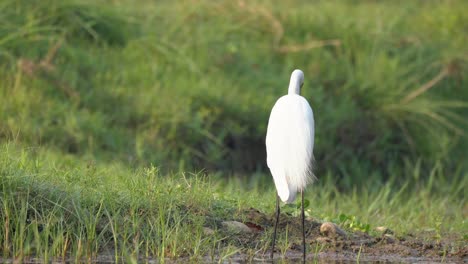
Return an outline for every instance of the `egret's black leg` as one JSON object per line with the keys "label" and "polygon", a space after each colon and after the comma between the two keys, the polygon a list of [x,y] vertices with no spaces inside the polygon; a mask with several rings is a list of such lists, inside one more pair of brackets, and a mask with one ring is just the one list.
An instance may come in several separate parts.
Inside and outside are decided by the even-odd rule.
{"label": "egret's black leg", "polygon": [[280,210],[279,201],[279,197],[280,196],[276,195],[276,218],[274,230],[272,245],[271,253],[270,258],[273,259],[274,252],[276,239],[277,228],[279,220]]}
{"label": "egret's black leg", "polygon": [[305,222],[304,205],[304,190],[301,190],[302,203],[302,210],[301,214],[302,218],[302,225],[303,243],[303,261],[305,264],[306,256],[306,251],[305,234]]}

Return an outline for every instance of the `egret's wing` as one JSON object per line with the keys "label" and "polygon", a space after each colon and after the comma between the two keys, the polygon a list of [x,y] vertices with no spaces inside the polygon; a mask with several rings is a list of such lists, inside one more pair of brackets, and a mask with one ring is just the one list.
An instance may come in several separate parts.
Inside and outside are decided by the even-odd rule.
{"label": "egret's wing", "polygon": [[273,108],[269,119],[266,138],[267,164],[273,177],[275,185],[278,195],[282,201],[286,201],[290,200],[290,193],[287,180],[283,153],[286,147],[285,134],[285,129],[284,125],[287,120],[282,112],[282,103],[280,98]]}
{"label": "egret's wing", "polygon": [[276,103],[272,110],[269,121],[266,140],[267,156],[267,164],[273,176],[278,193],[281,199],[286,202],[292,202],[296,195],[296,191],[304,189],[311,176],[312,167],[314,128],[313,112],[306,100],[302,97],[298,95],[287,95],[280,98]]}

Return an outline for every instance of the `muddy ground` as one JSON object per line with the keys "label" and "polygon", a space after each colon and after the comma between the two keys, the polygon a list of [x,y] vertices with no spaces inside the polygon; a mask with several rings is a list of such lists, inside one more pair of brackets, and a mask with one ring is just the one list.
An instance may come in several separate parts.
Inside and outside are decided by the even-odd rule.
{"label": "muddy ground", "polygon": [[[417,235],[407,235],[401,236],[388,229],[382,229],[370,232],[372,236],[364,232],[345,230],[331,223],[325,224],[312,219],[307,219],[305,224],[306,230],[306,242],[308,246],[307,258],[308,262],[339,263],[359,262],[388,263],[468,263],[468,243],[460,236],[444,236],[440,239],[434,239],[435,233],[417,233]],[[235,235],[240,248],[255,248],[264,231],[270,231],[273,227],[273,216],[268,216],[255,209],[250,209],[244,212],[244,218],[238,221],[248,226],[251,232],[244,232],[240,231]],[[282,213],[280,219],[279,230],[288,229],[288,238],[290,242],[290,249],[284,253],[277,245],[275,252],[275,262],[281,263],[285,260],[289,263],[295,263],[302,259],[302,235],[300,217],[293,217]],[[235,255],[230,259],[234,263],[262,262],[269,260],[270,249],[264,252],[260,251],[253,256],[241,253]]]}
{"label": "muddy ground", "polygon": [[[463,263],[468,263],[468,242],[460,235],[445,235],[439,239],[435,238],[435,233],[423,233],[419,232],[414,235],[400,235],[388,229],[373,230],[370,235],[364,232],[347,230],[332,223],[324,223],[310,218],[305,221],[307,252],[307,263]],[[235,244],[237,249],[244,249],[224,259],[218,259],[221,255],[194,260],[186,257],[178,259],[166,259],[165,263],[272,263],[270,257],[271,247],[259,248],[259,245],[266,245],[262,241],[268,237],[265,232],[271,232],[274,225],[274,216],[262,213],[253,208],[243,212],[240,218],[235,221],[225,221],[221,219],[212,219],[207,222],[206,235],[214,234],[215,229],[222,233],[226,243]],[[288,243],[287,248],[278,242],[275,250],[273,263],[300,263],[302,259],[302,238],[301,219],[287,214],[281,214],[278,229],[280,237],[286,235],[284,230],[288,230]],[[107,252],[104,252],[92,260],[83,260],[83,262],[96,263],[115,263],[113,249],[109,248]],[[23,259],[19,262],[13,259],[0,257],[0,263],[44,263],[40,259],[32,258]],[[155,259],[148,259],[140,258],[139,263],[160,263]],[[64,263],[61,259],[51,261],[51,263]],[[225,225],[225,222],[235,223],[230,227]],[[75,259],[68,259],[65,263],[72,263]]]}

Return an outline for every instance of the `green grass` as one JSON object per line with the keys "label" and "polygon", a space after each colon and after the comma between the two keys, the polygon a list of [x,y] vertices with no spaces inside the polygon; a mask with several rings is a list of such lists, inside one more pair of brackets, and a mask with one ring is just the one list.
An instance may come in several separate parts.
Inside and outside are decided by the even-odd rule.
{"label": "green grass", "polygon": [[69,254],[76,259],[96,257],[104,252],[113,256],[115,260],[150,256],[159,258],[189,256],[198,257],[206,255],[217,242],[215,237],[202,237],[202,227],[208,215],[216,204],[211,185],[203,180],[201,176],[186,177],[182,173],[170,178],[164,177],[153,167],[132,171],[118,164],[97,165],[85,160],[78,160],[37,149],[30,151],[16,149],[14,145],[3,145],[2,150],[1,166],[2,186],[2,219],[1,242],[4,256],[19,258],[36,255],[46,260],[53,257],[68,259]]}
{"label": "green grass", "polygon": [[[5,0],[0,3],[0,139],[1,223],[0,249],[5,257],[21,258],[36,255],[44,259],[68,257],[93,258],[105,251],[117,260],[134,261],[137,257],[174,258],[228,257],[239,250],[251,254],[267,247],[270,233],[266,232],[257,245],[243,248],[230,236],[218,231],[214,237],[204,235],[203,227],[217,228],[220,220],[243,219],[243,209],[253,207],[272,215],[274,207],[274,187],[265,164],[264,138],[269,112],[276,99],[285,93],[289,75],[294,68],[303,69],[306,80],[302,91],[314,110],[317,128],[315,150],[318,182],[307,190],[308,214],[321,220],[331,220],[347,228],[372,232],[376,226],[388,226],[400,235],[428,233],[431,240],[466,236],[467,201],[463,191],[468,187],[467,128],[468,103],[467,44],[467,1],[313,1],[230,1],[181,3],[168,1],[109,1]],[[294,216],[295,207],[284,207]],[[280,240],[286,251],[287,240]]]}
{"label": "green grass", "polygon": [[[52,258],[65,259],[94,259],[106,255],[115,260],[135,261],[139,258],[174,259],[180,258],[201,259],[207,256],[220,260],[234,252],[243,252],[247,254],[261,253],[270,247],[271,230],[267,230],[255,243],[239,244],[238,240],[220,227],[220,221],[245,219],[244,210],[253,207],[273,217],[275,191],[268,176],[257,175],[249,181],[232,179],[228,182],[220,176],[187,173],[161,174],[156,167],[130,169],[118,163],[100,164],[89,158],[77,159],[71,155],[66,156],[40,148],[25,149],[12,144],[2,145],[0,156],[2,223],[0,246],[4,257],[13,257],[20,260],[33,255],[47,261]],[[423,234],[430,240],[452,239],[452,243],[463,243],[463,235],[466,230],[466,219],[464,190],[467,183],[468,175],[453,175],[450,182],[439,168],[435,167],[426,183],[415,180],[421,172],[413,171],[407,175],[414,176],[401,186],[395,179],[382,185],[366,184],[349,192],[338,190],[333,175],[327,175],[307,191],[306,198],[310,203],[305,214],[320,221],[332,221],[349,230],[356,230],[377,234],[375,227],[385,226],[393,230],[398,237]],[[296,238],[288,236],[287,230],[281,230],[279,248],[284,253]],[[298,215],[297,209],[285,206],[283,212]],[[216,231],[215,235],[204,234],[204,226]]]}

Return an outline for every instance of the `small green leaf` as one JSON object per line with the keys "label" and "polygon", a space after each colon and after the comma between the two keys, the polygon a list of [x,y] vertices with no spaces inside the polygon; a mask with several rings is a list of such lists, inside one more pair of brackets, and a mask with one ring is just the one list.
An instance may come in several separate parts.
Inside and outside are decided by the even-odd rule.
{"label": "small green leaf", "polygon": [[344,214],[340,214],[339,216],[339,220],[340,222],[344,222],[348,219],[350,218],[348,216]]}
{"label": "small green leaf", "polygon": [[[308,208],[310,204],[310,201],[308,199],[304,199],[304,209]],[[301,209],[301,202],[298,201],[296,204],[296,208],[299,209]]]}

